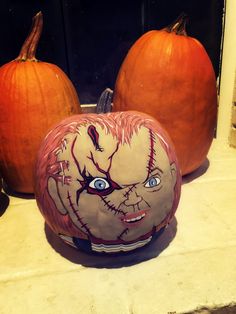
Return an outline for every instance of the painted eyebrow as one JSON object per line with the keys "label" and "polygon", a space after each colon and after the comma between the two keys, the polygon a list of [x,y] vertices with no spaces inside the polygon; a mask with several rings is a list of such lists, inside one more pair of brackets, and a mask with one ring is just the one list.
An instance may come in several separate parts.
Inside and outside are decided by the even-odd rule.
{"label": "painted eyebrow", "polygon": [[159,171],[159,173],[163,174],[163,170],[158,167],[153,168],[150,172],[150,174],[149,172],[146,178],[143,182],[144,183],[157,171]]}
{"label": "painted eyebrow", "polygon": [[156,171],[157,170],[161,173],[163,174],[163,170],[158,167],[153,168],[150,172],[150,174]]}

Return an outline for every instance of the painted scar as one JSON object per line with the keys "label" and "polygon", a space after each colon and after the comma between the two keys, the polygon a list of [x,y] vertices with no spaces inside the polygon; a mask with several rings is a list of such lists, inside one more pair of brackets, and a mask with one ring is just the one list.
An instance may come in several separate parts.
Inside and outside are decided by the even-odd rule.
{"label": "painted scar", "polygon": [[101,152],[105,150],[99,145],[99,133],[97,131],[95,126],[91,125],[88,128],[88,134],[91,139],[96,150]]}
{"label": "painted scar", "polygon": [[154,147],[156,142],[155,135],[151,129],[149,129],[150,149],[149,147],[150,151],[150,152],[148,156],[149,157],[148,166],[147,164],[148,177],[149,177],[151,173],[156,161],[155,156],[156,158],[156,152]]}
{"label": "painted scar", "polygon": [[72,210],[74,214],[77,218],[77,219],[81,226],[81,228],[84,228],[87,233],[87,234],[91,236],[91,233],[89,228],[85,222],[84,224],[82,219],[78,214],[76,210],[72,201],[71,196],[69,192],[69,190],[67,194],[67,198],[69,201],[69,205]]}

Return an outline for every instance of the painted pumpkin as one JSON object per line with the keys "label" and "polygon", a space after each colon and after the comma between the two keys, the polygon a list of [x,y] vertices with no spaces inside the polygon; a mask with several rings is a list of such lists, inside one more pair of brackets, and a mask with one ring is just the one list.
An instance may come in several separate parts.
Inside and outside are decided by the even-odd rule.
{"label": "painted pumpkin", "polygon": [[157,119],[168,132],[174,144],[182,173],[183,175],[191,172],[198,168],[205,160],[212,141],[214,136],[214,131],[216,124],[217,102],[217,95],[215,74],[210,60],[203,46],[197,40],[186,35],[185,26],[185,18],[182,17],[169,27],[162,30],[155,30],[147,32],[136,41],[129,51],[119,71],[114,90],[114,111],[136,110],[148,113]]}
{"label": "painted pumpkin", "polygon": [[36,165],[35,180],[35,194],[38,206],[50,228],[64,240],[72,246],[94,252],[100,252],[113,253],[123,251],[130,251],[143,246],[150,242],[153,236],[168,224],[176,211],[180,195],[180,184],[181,178],[176,157],[168,136],[161,126],[154,118],[142,113],[126,111],[128,112],[100,114],[81,114],[65,119],[51,130],[44,140],[39,151]]}
{"label": "painted pumpkin", "polygon": [[42,14],[39,13],[34,17],[32,30],[25,42],[17,59],[4,65],[0,69],[0,136],[1,140],[0,151],[0,171],[8,187],[16,192],[33,193],[33,169],[36,156],[38,150],[41,142],[46,134],[53,124],[57,123],[62,119],[66,117],[80,112],[80,106],[78,97],[76,91],[71,82],[66,75],[60,68],[53,64],[39,61],[35,58],[35,53],[42,28]]}

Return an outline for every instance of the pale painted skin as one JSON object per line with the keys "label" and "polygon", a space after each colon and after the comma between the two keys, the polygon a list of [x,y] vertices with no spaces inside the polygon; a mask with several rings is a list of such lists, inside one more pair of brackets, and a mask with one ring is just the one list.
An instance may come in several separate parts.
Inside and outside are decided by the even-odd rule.
{"label": "pale painted skin", "polygon": [[[100,149],[96,148],[88,134],[88,126],[80,127],[77,133],[66,136],[62,147],[57,153],[57,161],[68,161],[69,167],[62,167],[61,175],[66,177],[70,176],[70,184],[64,184],[50,177],[48,181],[48,191],[60,213],[69,215],[75,226],[87,234],[88,238],[93,237],[109,241],[133,241],[150,232],[159,225],[172,209],[175,194],[174,189],[176,182],[176,167],[174,163],[170,164],[168,157],[156,134],[151,149],[150,138],[150,130],[144,127],[139,128],[138,134],[132,136],[130,144],[118,144],[117,139],[107,133],[97,124],[96,129],[99,135],[99,145]],[[83,189],[82,186],[85,175],[89,178]],[[150,162],[150,150],[152,150],[152,159]],[[114,189],[108,189],[113,183]],[[109,172],[108,176],[105,172]]]}

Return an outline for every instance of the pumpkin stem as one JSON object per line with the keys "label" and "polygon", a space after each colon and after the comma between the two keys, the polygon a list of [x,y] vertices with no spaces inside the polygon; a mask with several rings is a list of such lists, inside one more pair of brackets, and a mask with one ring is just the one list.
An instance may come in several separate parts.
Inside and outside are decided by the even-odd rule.
{"label": "pumpkin stem", "polygon": [[97,104],[97,108],[96,112],[99,113],[104,113],[111,112],[112,100],[113,95],[113,91],[109,88],[106,88],[102,93],[99,99]]}
{"label": "pumpkin stem", "polygon": [[43,17],[42,12],[38,12],[33,18],[32,20],[32,24],[30,32],[25,41],[22,47],[19,55],[16,59],[16,61],[38,61],[35,57],[35,55],[39,40],[42,32],[43,22]]}
{"label": "pumpkin stem", "polygon": [[187,36],[186,29],[186,25],[188,21],[189,18],[188,17],[185,13],[182,13],[175,21],[165,28],[163,29],[166,31],[171,33],[175,33],[177,35],[182,35]]}

